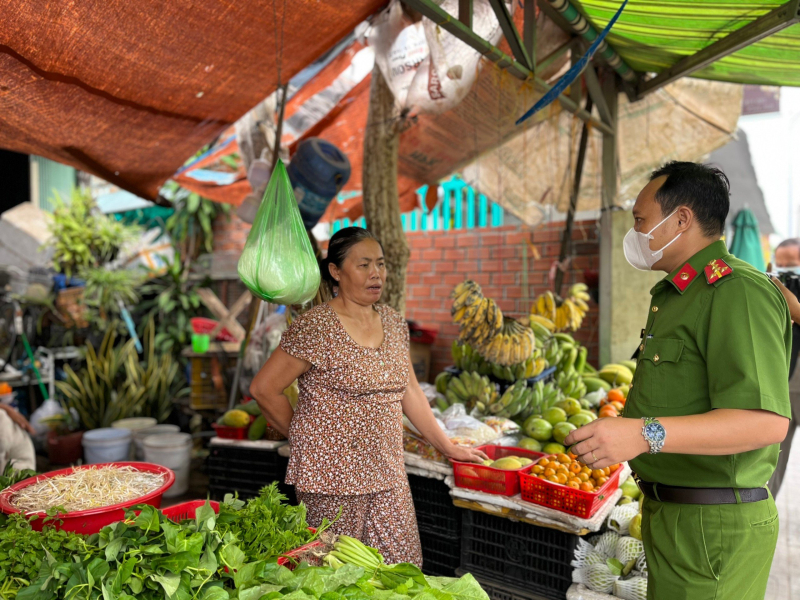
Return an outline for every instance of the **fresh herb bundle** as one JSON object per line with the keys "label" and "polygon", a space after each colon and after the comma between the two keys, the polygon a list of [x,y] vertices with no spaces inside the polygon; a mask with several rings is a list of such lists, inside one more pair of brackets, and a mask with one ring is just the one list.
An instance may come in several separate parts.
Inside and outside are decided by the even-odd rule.
{"label": "fresh herb bundle", "polygon": [[223,535],[231,532],[239,541],[239,545],[248,560],[270,559],[309,543],[331,525],[325,520],[316,533],[310,531],[306,519],[307,513],[304,505],[293,506],[286,503],[287,499],[277,488],[277,482],[262,489],[259,496],[251,499],[245,505],[240,501],[229,498],[227,502],[221,504],[218,518],[219,528]]}

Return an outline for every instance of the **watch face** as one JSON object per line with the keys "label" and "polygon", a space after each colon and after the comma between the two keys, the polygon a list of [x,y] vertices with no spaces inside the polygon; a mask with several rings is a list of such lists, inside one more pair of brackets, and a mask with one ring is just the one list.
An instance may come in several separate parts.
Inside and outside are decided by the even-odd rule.
{"label": "watch face", "polygon": [[649,423],[645,428],[646,435],[648,439],[657,442],[662,442],[665,438],[665,431],[662,425],[655,423]]}

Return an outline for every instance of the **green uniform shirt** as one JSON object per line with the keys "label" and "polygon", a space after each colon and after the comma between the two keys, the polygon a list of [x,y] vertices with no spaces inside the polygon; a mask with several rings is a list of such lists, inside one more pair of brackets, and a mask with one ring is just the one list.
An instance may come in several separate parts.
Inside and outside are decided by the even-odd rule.
{"label": "green uniform shirt", "polygon": [[[637,367],[625,411],[625,417],[668,417],[701,414],[718,408],[763,409],[791,418],[788,388],[788,374],[791,346],[791,322],[787,304],[781,293],[766,275],[728,253],[724,242],[718,240],[699,252],[684,265],[656,284],[651,291],[652,302],[637,361]],[[684,455],[665,453],[642,455],[630,462],[632,467],[643,480],[671,486],[744,488],[763,487],[774,471],[779,451],[778,444],[761,449],[729,456]],[[709,438],[719,433],[707,431]]]}

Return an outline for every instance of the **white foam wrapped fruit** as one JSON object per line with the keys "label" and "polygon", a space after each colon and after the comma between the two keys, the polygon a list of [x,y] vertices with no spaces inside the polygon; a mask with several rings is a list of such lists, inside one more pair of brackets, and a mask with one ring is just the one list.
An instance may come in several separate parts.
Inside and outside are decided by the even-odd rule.
{"label": "white foam wrapped fruit", "polygon": [[613,583],[613,595],[622,600],[647,600],[647,588],[648,580],[644,577],[633,577],[625,580],[621,579],[617,580]]}

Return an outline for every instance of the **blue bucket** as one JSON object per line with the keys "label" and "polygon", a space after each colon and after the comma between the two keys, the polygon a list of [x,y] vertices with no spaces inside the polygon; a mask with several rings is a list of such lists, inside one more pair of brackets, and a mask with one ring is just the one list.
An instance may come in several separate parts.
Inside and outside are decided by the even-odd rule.
{"label": "blue bucket", "polygon": [[288,173],[305,227],[310,230],[318,223],[331,201],[348,181],[351,173],[351,167],[347,156],[332,144],[320,138],[310,138],[301,142],[287,169]]}

